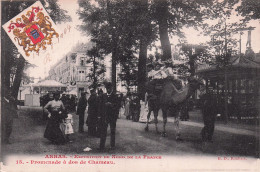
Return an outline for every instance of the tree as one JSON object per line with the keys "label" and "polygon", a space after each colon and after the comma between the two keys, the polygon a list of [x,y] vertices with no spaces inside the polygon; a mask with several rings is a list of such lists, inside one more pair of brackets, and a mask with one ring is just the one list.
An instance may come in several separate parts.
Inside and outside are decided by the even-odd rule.
{"label": "tree", "polygon": [[130,87],[132,86],[136,86],[137,82],[137,73],[136,64],[132,63],[124,63],[126,64],[122,64],[122,70],[120,74],[119,75],[120,79],[125,82],[124,83],[123,85],[126,87],[128,93],[129,91],[130,93]]}
{"label": "tree", "polygon": [[[239,2],[237,1],[223,1],[223,3],[220,3],[220,7],[222,7],[222,11],[218,13],[218,16],[219,20],[217,24],[207,27],[208,32],[206,32],[208,35],[212,35],[212,38],[210,44],[209,52],[211,52],[212,61],[216,63],[214,65],[224,71],[224,81],[219,80],[218,82],[223,82],[224,86],[224,90],[228,90],[228,86],[227,69],[232,65],[232,61],[230,60],[232,55],[238,55],[238,50],[236,49],[238,40],[234,38],[234,34],[240,33],[241,29],[242,29],[246,27],[246,23],[242,22],[235,22],[235,23],[231,20],[230,19],[231,14],[232,14],[234,2],[235,3]],[[228,119],[228,111],[227,104],[228,98],[227,91],[224,91],[224,104],[225,102],[224,109],[225,109],[224,114],[224,119],[226,123]]]}
{"label": "tree", "polygon": [[213,10],[209,8],[214,4],[213,1],[215,0],[207,1],[200,1],[178,0],[154,0],[151,9],[153,16],[153,21],[157,23],[159,30],[160,40],[163,54],[162,61],[171,59],[171,47],[169,39],[169,35],[176,35],[182,38],[184,37],[182,30],[183,27],[192,27],[196,28],[203,25],[203,20],[206,19],[206,16],[210,15]]}
{"label": "tree", "polygon": [[90,63],[92,67],[90,68],[91,72],[88,75],[89,78],[92,83],[90,86],[91,87],[94,89],[96,89],[98,85],[104,78],[102,74],[104,74],[106,70],[104,64],[102,62],[104,59],[101,52],[100,51],[97,46],[94,46],[92,49],[88,50],[87,55],[88,53],[89,59],[88,58],[87,63]]}
{"label": "tree", "polygon": [[[20,55],[19,56],[19,60],[17,60],[18,53],[16,48],[9,38],[5,32],[1,27],[2,35],[1,54],[2,60],[1,58],[2,70],[2,77],[1,81],[3,85],[2,84],[2,88],[5,88],[6,90],[10,90],[12,95],[16,98],[17,96],[22,78],[22,72],[25,66],[25,62],[27,62],[23,59],[25,58]],[[5,23],[35,2],[35,0],[32,0],[28,1],[1,1],[2,13],[2,23],[4,24]],[[48,1],[41,0],[41,2],[46,9],[50,14],[50,15],[55,22],[62,22],[69,21],[71,18],[66,14],[67,12],[59,7],[59,5],[56,0],[52,1],[53,0],[46,0]],[[11,69],[14,73],[13,74],[14,80],[13,85],[11,90],[10,83]]]}
{"label": "tree", "polygon": [[182,50],[185,55],[188,59],[188,71],[190,75],[191,76],[195,76],[196,66],[197,68],[196,63],[197,65],[198,61],[202,61],[203,58],[208,57],[208,55],[206,51],[206,47],[199,45],[184,44],[183,46],[182,44]]}
{"label": "tree", "polygon": [[[240,5],[236,8],[236,11],[241,14],[244,18],[243,21],[248,21],[254,19],[260,19],[260,1],[258,0],[242,0]],[[239,2],[238,0],[237,3]]]}
{"label": "tree", "polygon": [[80,28],[85,32],[86,30],[91,35],[92,41],[96,43],[107,54],[112,54],[112,80],[115,90],[116,80],[116,63],[122,63],[120,59],[132,53],[132,54],[139,53],[138,74],[138,91],[142,98],[145,79],[145,66],[147,58],[147,48],[157,37],[153,35],[159,34],[160,38],[162,50],[162,60],[166,60],[171,59],[171,46],[169,40],[169,35],[176,35],[182,38],[185,38],[182,30],[183,27],[193,27],[196,29],[207,26],[203,21],[207,19],[214,19],[218,17],[222,14],[222,9],[227,2],[220,2],[217,0],[204,1],[174,0],[154,0],[150,1],[144,0],[136,0],[132,1],[128,0],[118,0],[114,1],[108,0],[103,0],[87,1],[79,0],[79,4],[80,8],[79,12],[80,18],[83,22]]}
{"label": "tree", "polygon": [[159,32],[161,45],[163,53],[163,57],[162,58],[163,62],[165,60],[171,59],[171,47],[169,38],[168,33],[168,17],[169,13],[168,8],[168,4],[167,0],[156,0],[154,1],[155,11],[155,19],[157,20],[159,28]]}
{"label": "tree", "polygon": [[135,30],[135,35],[133,36],[137,38],[134,39],[138,40],[138,44],[131,45],[134,46],[139,47],[138,70],[137,81],[137,88],[138,94],[141,99],[144,99],[145,93],[146,73],[147,50],[148,47],[155,38],[155,35],[153,35],[153,29],[154,25],[152,25],[151,20],[151,16],[149,10],[149,5],[148,0],[136,0],[132,2],[133,6],[133,8],[131,11],[131,16],[133,21],[132,28],[136,29]]}
{"label": "tree", "polygon": [[83,32],[90,35],[92,40],[106,55],[111,54],[112,56],[112,79],[113,90],[116,91],[116,65],[121,62],[121,58],[125,57],[126,54],[129,54],[129,52],[135,53],[135,49],[132,45],[136,45],[136,39],[135,35],[136,31],[133,26],[132,16],[131,10],[133,6],[129,0],[122,0],[112,1],[108,0],[102,1],[103,0],[88,1],[78,0],[80,8],[78,12],[80,18],[83,22],[80,28]]}

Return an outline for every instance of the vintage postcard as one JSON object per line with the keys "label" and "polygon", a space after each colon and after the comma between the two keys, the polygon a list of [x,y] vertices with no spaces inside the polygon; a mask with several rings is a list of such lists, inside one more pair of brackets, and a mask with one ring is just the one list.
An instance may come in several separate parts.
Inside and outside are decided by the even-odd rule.
{"label": "vintage postcard", "polygon": [[129,172],[216,171],[259,171],[259,144],[260,80],[260,2],[255,0],[237,0],[233,1],[217,0],[198,1],[194,0],[1,0],[1,131],[0,172],[57,171],[71,172],[84,171],[92,172],[121,171]]}

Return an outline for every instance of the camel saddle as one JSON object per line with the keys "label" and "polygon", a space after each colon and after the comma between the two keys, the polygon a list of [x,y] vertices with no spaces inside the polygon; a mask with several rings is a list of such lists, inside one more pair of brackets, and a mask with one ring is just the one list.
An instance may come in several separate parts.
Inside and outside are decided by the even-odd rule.
{"label": "camel saddle", "polygon": [[[165,82],[169,81],[169,78],[165,78],[163,79],[154,79],[146,83],[146,89],[148,94],[150,95],[154,95],[154,96],[150,96],[151,98],[154,97],[154,99],[156,95],[157,98],[161,93],[163,89]],[[178,90],[182,89],[182,84],[181,80],[177,79],[170,79],[171,81]]]}

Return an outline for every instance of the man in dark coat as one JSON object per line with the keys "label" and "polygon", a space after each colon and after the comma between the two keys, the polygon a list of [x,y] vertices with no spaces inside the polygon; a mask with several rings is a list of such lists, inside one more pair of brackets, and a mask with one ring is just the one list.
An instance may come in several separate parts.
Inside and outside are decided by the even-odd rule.
{"label": "man in dark coat", "polygon": [[17,109],[16,100],[11,96],[9,91],[5,92],[7,93],[2,93],[4,94],[2,98],[2,109],[1,114],[2,118],[2,143],[5,144],[10,144],[9,139],[12,132],[13,123],[13,119],[16,118],[17,118]]}
{"label": "man in dark coat", "polygon": [[81,94],[81,96],[78,102],[77,109],[77,113],[75,114],[79,115],[79,132],[82,133],[84,132],[84,128],[83,130],[84,124],[84,119],[85,111],[87,106],[87,102],[86,95],[83,91]]}
{"label": "man in dark coat", "polygon": [[94,89],[90,91],[91,93],[91,94],[88,100],[88,115],[86,123],[87,123],[88,129],[88,134],[92,136],[96,136],[97,132],[97,128],[98,116],[97,112],[98,110],[98,98],[96,93]]}
{"label": "man in dark coat", "polygon": [[74,112],[75,112],[76,104],[76,99],[75,95],[71,95],[70,102],[70,107],[71,109],[70,110]]}
{"label": "man in dark coat", "polygon": [[65,106],[66,103],[66,95],[64,94],[63,93],[60,99]]}
{"label": "man in dark coat", "polygon": [[102,110],[99,112],[100,118],[100,145],[99,149],[104,151],[107,133],[107,128],[109,124],[110,126],[111,136],[111,140],[110,145],[112,150],[113,149],[115,148],[115,139],[116,123],[118,116],[118,98],[115,93],[114,93],[112,88],[112,84],[110,82],[105,85],[106,87],[107,93],[102,95],[100,99],[99,106],[99,110]]}
{"label": "man in dark coat", "polygon": [[213,96],[208,93],[206,93],[201,97],[202,101],[202,112],[204,124],[204,127],[201,132],[202,140],[205,141],[212,142],[212,138],[214,131],[215,120],[217,112],[216,105],[217,104],[215,99],[214,96]]}

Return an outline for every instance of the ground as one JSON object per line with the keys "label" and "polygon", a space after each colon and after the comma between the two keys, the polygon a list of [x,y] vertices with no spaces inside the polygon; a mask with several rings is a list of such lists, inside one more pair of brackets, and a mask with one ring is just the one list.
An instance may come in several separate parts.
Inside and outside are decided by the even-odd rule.
{"label": "ground", "polygon": [[[175,156],[192,155],[234,156],[243,157],[250,157],[254,158],[259,157],[259,125],[249,125],[231,122],[224,124],[219,121],[217,121],[213,139],[213,143],[204,143],[201,141],[200,132],[203,126],[200,111],[197,110],[190,112],[190,121],[181,121],[180,125],[182,141],[175,141],[175,131],[173,125],[173,118],[168,118],[168,122],[166,128],[168,137],[163,137],[159,134],[155,132],[155,127],[153,123],[150,124],[148,132],[144,132],[145,124],[128,120],[127,121],[123,115],[117,122],[116,135],[116,150],[105,150],[105,152],[99,152],[97,149],[99,145],[99,138],[91,137],[87,135],[87,127],[85,126],[85,133],[78,133],[78,116],[74,114],[74,128],[75,132],[71,137],[73,142],[62,145],[54,145],[44,138],[43,135],[47,121],[42,121],[42,109],[37,107],[33,108],[23,107],[19,109],[19,117],[14,122],[12,135],[10,139],[11,144],[3,145],[2,148],[2,153],[3,157],[14,154],[17,155],[35,155],[58,154],[136,154],[146,154],[169,155]],[[162,120],[160,116],[158,128],[162,132]],[[109,133],[107,137],[106,148],[109,148],[110,138]],[[88,152],[82,151],[87,147],[91,148],[92,150]]]}

